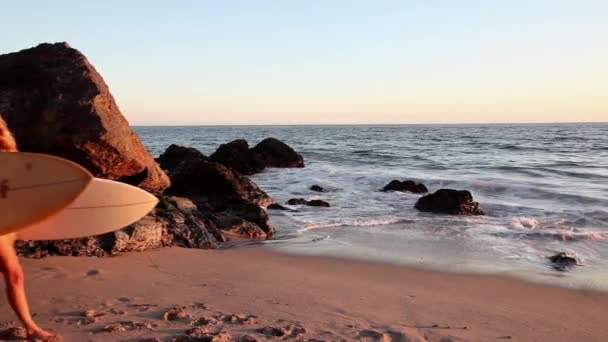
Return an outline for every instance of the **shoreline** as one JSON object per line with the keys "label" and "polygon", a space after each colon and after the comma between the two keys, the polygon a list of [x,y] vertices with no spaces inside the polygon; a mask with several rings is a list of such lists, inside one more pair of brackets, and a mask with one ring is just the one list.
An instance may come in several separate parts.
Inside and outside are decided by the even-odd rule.
{"label": "shoreline", "polygon": [[[221,322],[204,326],[211,333],[225,331],[235,339],[245,334],[263,340],[264,336],[254,330],[267,326],[278,327],[300,327],[305,330],[296,339],[347,340],[384,340],[439,341],[483,341],[509,339],[520,341],[542,340],[561,341],[605,341],[608,337],[604,319],[608,316],[608,294],[589,290],[577,290],[538,284],[502,276],[447,273],[411,267],[327,257],[294,255],[258,248],[243,247],[223,250],[204,250],[171,248],[100,258],[51,257],[39,260],[23,259],[29,298],[37,319],[43,326],[59,332],[66,341],[83,339],[95,341],[158,338],[168,341],[192,327],[189,321],[163,321],[162,314],[174,306],[184,306],[192,315],[192,319],[217,316]],[[130,322],[133,329],[115,333],[105,332],[103,328],[117,322]],[[104,314],[94,318],[94,322],[83,321],[82,312],[91,309]],[[0,321],[5,322],[15,318],[4,300]],[[244,318],[255,314],[256,318],[224,322],[229,313],[242,313]],[[148,328],[137,328],[142,321],[149,324]]]}

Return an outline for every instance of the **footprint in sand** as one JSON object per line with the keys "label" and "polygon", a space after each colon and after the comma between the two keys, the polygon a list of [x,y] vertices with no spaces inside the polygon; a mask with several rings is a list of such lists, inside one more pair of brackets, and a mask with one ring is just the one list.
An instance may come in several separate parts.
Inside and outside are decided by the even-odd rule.
{"label": "footprint in sand", "polygon": [[96,269],[93,269],[86,272],[86,274],[87,277],[92,277],[97,276],[101,274],[101,271]]}

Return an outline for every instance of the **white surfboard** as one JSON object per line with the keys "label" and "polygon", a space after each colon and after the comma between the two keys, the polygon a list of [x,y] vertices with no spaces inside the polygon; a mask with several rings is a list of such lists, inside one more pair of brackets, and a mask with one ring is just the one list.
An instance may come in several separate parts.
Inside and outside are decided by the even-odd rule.
{"label": "white surfboard", "polygon": [[17,152],[0,152],[0,235],[10,233],[49,217],[70,205],[86,188],[93,178],[87,170],[75,163],[65,159],[48,155]]}
{"label": "white surfboard", "polygon": [[93,236],[117,230],[135,222],[150,212],[158,204],[158,199],[153,195],[139,188],[126,184],[109,180],[95,178],[81,195],[69,206],[59,213],[43,221],[18,231],[17,236],[19,240],[58,240]]}

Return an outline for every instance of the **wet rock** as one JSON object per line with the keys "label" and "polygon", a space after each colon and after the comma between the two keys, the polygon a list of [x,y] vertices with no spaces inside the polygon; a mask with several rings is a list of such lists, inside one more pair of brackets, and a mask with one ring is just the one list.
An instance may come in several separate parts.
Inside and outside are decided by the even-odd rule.
{"label": "wet rock", "polygon": [[297,168],[304,167],[304,161],[302,156],[296,152],[289,146],[283,142],[275,138],[267,138],[259,143],[250,151],[253,155],[253,157],[257,164],[265,167],[288,168]]}
{"label": "wet rock", "polygon": [[104,80],[83,54],[66,43],[41,44],[36,47],[0,56],[0,111],[14,134],[21,151],[51,154],[73,160],[86,168],[98,177],[120,181],[138,186],[154,193],[160,193],[170,185],[168,177],[158,166],[120,111]]}
{"label": "wet rock", "polygon": [[295,198],[288,200],[287,204],[290,205],[303,205],[319,207],[330,207],[329,203],[322,200],[314,200],[308,201],[302,198]]}
{"label": "wet rock", "polygon": [[238,342],[256,342],[258,341],[255,337],[248,335],[242,335],[235,340]]}
{"label": "wet rock", "polygon": [[195,148],[179,146],[180,145],[171,144],[156,160],[160,166],[164,169],[170,170],[176,167],[183,161],[187,159],[193,159],[208,160],[208,158]]}
{"label": "wet rock", "polygon": [[547,257],[553,268],[559,271],[566,271],[572,267],[581,265],[581,264],[575,254],[566,252],[561,252],[554,255]]}
{"label": "wet rock", "polygon": [[256,320],[257,316],[239,313],[240,314],[229,314],[222,317],[222,320],[225,322],[235,324],[244,324],[251,325],[256,324]]}
{"label": "wet rock", "polygon": [[230,167],[244,175],[251,175],[263,171],[264,167],[263,165],[257,163],[251,152],[247,141],[243,139],[238,139],[226,144],[222,144],[210,157],[211,160],[226,166]]}
{"label": "wet rock", "polygon": [[447,214],[458,215],[484,215],[484,213],[480,207],[478,202],[474,202],[471,193],[465,190],[441,189],[434,193],[421,197],[416,203],[415,208],[420,211],[427,212]]}
{"label": "wet rock", "polygon": [[311,200],[306,203],[306,205],[310,206],[319,207],[330,207],[330,205],[329,203],[322,200]]}
{"label": "wet rock", "polygon": [[283,328],[283,330],[285,334],[284,340],[285,339],[297,338],[306,333],[306,332],[305,328],[299,325],[291,325]]}
{"label": "wet rock", "polygon": [[410,180],[402,181],[397,180],[393,180],[382,189],[382,191],[397,191],[402,192],[423,193],[427,193],[428,191],[427,187],[424,184],[415,182]]}
{"label": "wet rock", "polygon": [[325,189],[322,187],[318,185],[312,185],[310,188],[311,191],[320,192],[325,192]]}
{"label": "wet rock", "polygon": [[288,205],[305,205],[309,202],[303,198],[291,198],[293,199],[289,199],[287,202]]}
{"label": "wet rock", "polygon": [[245,175],[249,175],[261,172],[268,167],[287,168],[304,166],[303,158],[290,147],[278,139],[273,138],[269,138],[264,140],[254,147],[250,149],[248,142],[243,139],[238,139],[222,145],[210,156],[210,160],[231,168]]}
{"label": "wet rock", "polygon": [[267,209],[270,210],[289,210],[289,209],[277,203],[273,203],[269,205],[268,205]]}

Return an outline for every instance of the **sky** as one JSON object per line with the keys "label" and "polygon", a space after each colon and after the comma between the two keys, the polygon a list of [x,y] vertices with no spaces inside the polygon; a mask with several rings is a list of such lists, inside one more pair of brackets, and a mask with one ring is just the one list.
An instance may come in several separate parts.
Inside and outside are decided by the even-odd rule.
{"label": "sky", "polygon": [[83,52],[104,78],[123,113],[132,125],[298,124],[372,124],[546,122],[608,122],[608,1],[514,0],[505,1],[375,0],[307,0],[141,1],[21,0],[3,2],[0,12],[0,54],[17,51],[44,42],[66,42]]}

